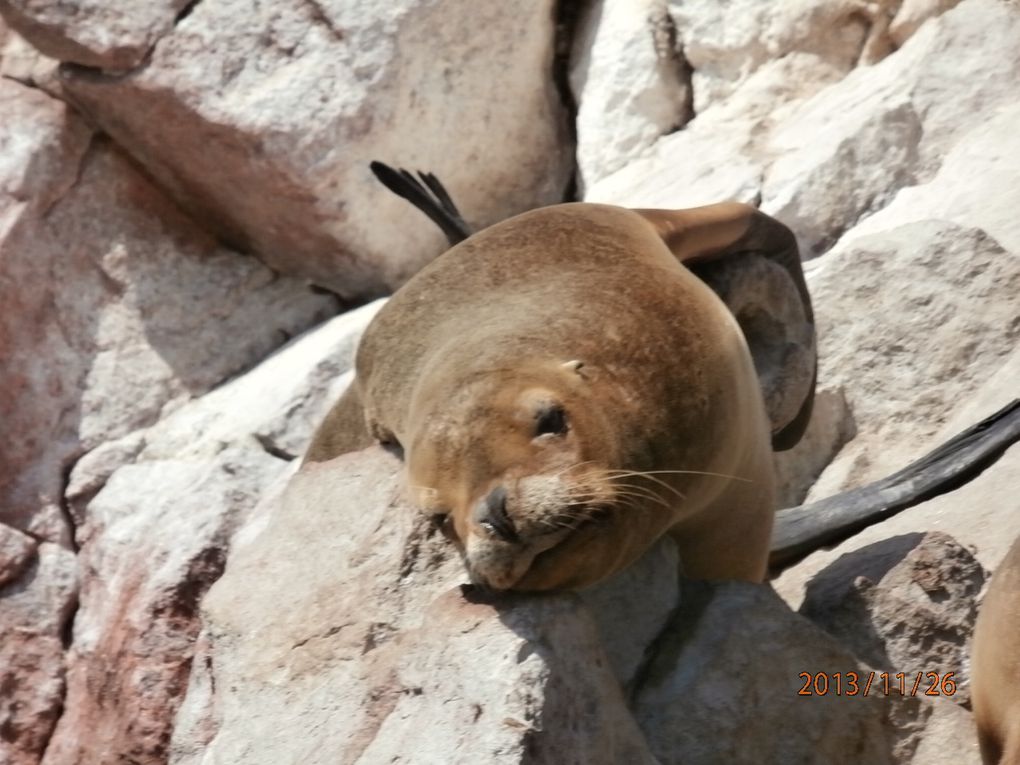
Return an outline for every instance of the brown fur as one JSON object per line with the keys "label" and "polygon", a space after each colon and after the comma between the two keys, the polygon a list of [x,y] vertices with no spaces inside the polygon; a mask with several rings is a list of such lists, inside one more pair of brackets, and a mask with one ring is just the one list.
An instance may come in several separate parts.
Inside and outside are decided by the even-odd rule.
{"label": "brown fur", "polygon": [[[635,211],[603,205],[567,204],[532,211],[486,229],[451,249],[413,278],[386,304],[366,331],[357,352],[355,382],[317,432],[305,460],[322,461],[364,445],[373,437],[403,446],[411,490],[424,511],[447,519],[473,579],[498,589],[541,590],[584,587],[624,568],[666,531],[676,536],[686,573],[699,578],[763,579],[774,507],[770,431],[753,363],[737,323],[713,292],[681,263],[738,249],[769,245],[769,236],[780,230],[783,246],[797,251],[788,230],[750,207],[730,203],[687,211]],[[517,536],[508,542],[478,519],[494,489],[505,491],[505,507]],[[566,432],[536,435],[536,421],[552,405],[562,407],[569,423]]]}
{"label": "brown fur", "polygon": [[971,661],[973,707],[983,761],[989,765],[1020,765],[1020,539],[1017,539],[995,573],[983,601],[975,629]]}

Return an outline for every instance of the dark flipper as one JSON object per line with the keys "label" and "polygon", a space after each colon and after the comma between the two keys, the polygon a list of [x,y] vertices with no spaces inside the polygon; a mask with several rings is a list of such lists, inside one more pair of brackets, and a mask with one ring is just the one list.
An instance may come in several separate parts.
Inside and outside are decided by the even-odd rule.
{"label": "dark flipper", "polygon": [[418,178],[404,169],[397,170],[379,161],[372,161],[369,167],[379,181],[395,194],[409,201],[436,223],[446,236],[452,246],[472,235],[471,231],[440,181],[433,174],[418,172]]}
{"label": "dark flipper", "polygon": [[922,458],[884,479],[810,504],[782,510],[777,513],[770,554],[770,567],[782,568],[821,546],[838,542],[865,527],[912,506],[959,487],[971,480],[992,463],[1011,445],[1020,440],[1020,399],[1016,399],[1004,408],[954,437]]}

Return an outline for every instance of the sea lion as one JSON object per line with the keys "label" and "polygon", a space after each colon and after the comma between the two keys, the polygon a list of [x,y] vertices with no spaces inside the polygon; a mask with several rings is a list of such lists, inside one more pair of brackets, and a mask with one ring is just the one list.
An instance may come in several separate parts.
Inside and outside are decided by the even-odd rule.
{"label": "sea lion", "polygon": [[806,426],[814,390],[813,375],[803,375],[795,406],[782,405],[786,418],[770,422],[752,357],[738,322],[716,294],[689,267],[753,251],[779,264],[799,298],[790,334],[807,335],[813,368],[813,316],[794,237],[787,227],[749,205],[726,203],[685,210],[634,210],[608,205],[573,203],[532,210],[476,233],[443,254],[398,290],[369,325],[357,350],[354,381],[317,431],[305,460],[324,461],[377,440],[402,448],[414,499],[457,542],[473,581],[493,589],[527,591],[583,588],[624,568],[668,531],[677,541],[686,574],[697,578],[760,581],[765,575],[774,510],[772,443],[794,444]]}
{"label": "sea lion", "polygon": [[1020,538],[1018,538],[993,575],[980,609],[973,640],[971,666],[972,703],[982,757],[985,765],[1020,765]]}

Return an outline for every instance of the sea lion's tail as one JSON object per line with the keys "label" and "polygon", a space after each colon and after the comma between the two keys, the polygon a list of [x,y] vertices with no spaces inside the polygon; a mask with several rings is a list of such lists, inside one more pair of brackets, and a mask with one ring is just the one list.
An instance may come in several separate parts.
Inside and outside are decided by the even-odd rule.
{"label": "sea lion's tail", "polygon": [[1009,446],[1020,440],[1020,399],[1015,399],[1007,406],[957,435],[920,459],[884,479],[819,501],[778,511],[770,548],[770,567],[775,571],[784,568],[821,546],[838,542],[865,527],[907,508],[959,487],[971,480],[999,457]]}
{"label": "sea lion's tail", "polygon": [[369,167],[378,180],[392,192],[410,202],[437,224],[446,236],[451,245],[457,244],[470,236],[472,232],[466,223],[441,182],[431,173],[418,172],[418,179],[409,171],[402,169],[397,170],[379,161],[372,161]]}

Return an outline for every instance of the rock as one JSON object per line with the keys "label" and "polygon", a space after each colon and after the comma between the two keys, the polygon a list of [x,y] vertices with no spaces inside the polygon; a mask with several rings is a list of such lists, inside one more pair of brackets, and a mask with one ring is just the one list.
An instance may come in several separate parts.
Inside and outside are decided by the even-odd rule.
{"label": "rock", "polygon": [[941,698],[927,698],[915,705],[916,713],[910,720],[903,720],[902,737],[895,750],[897,762],[906,765],[981,765],[981,759],[976,739],[974,722],[971,714],[961,706]]}
{"label": "rock", "polygon": [[681,130],[661,138],[647,151],[620,169],[587,188],[584,201],[617,204],[626,206],[676,208],[709,204],[729,199],[755,203],[761,195],[763,174],[770,161],[767,149],[767,136],[801,101],[842,76],[843,72],[813,54],[793,53],[762,67],[747,79],[730,98],[700,113]]}
{"label": "rock", "polygon": [[[813,257],[829,249],[842,233],[847,224],[888,202],[894,190],[914,182],[913,170],[918,161],[917,147],[924,129],[909,100],[890,95],[889,100],[876,105],[875,111],[859,108],[844,108],[834,112],[831,103],[820,97],[811,100],[774,134],[772,150],[778,157],[766,175],[761,209],[783,221],[797,233],[802,257]],[[868,88],[875,88],[873,80],[868,78]],[[844,81],[832,89],[841,90]]]}
{"label": "rock", "polygon": [[90,504],[78,535],[81,547],[78,557],[82,572],[80,600],[68,662],[66,705],[42,762],[55,765],[66,763],[95,764],[121,760],[153,765],[166,762],[174,711],[184,691],[192,659],[192,646],[198,631],[197,609],[200,598],[223,571],[232,533],[268,486],[285,470],[287,463],[270,456],[253,440],[249,445],[228,447],[213,460],[152,460],[120,468]]}
{"label": "rock", "polygon": [[[777,591],[793,608],[799,608],[803,601],[805,590],[814,576],[840,558],[873,545],[887,544],[887,540],[903,537],[912,538],[931,532],[943,532],[972,552],[985,569],[994,570],[1005,555],[1012,541],[1020,535],[1020,517],[1010,499],[1020,472],[1020,445],[1014,445],[980,475],[959,489],[930,500],[863,530],[853,537],[829,550],[817,551],[772,581]],[[1016,397],[1016,380],[1020,378],[1020,350],[1015,350],[1007,362],[980,389],[961,398],[952,410],[952,416],[932,442],[940,442],[996,411]]]}
{"label": "rock", "polygon": [[958,4],[961,0],[903,0],[889,26],[889,35],[896,47],[902,46],[917,30],[920,26],[930,18],[934,18]]}
{"label": "rock", "polygon": [[158,40],[173,27],[176,14],[187,5],[187,0],[166,0],[134,4],[111,5],[97,0],[86,0],[72,4],[48,0],[0,0],[0,13],[11,27],[16,30],[47,56],[85,66],[113,70],[126,70],[140,65]]}
{"label": "rock", "polygon": [[57,73],[58,62],[43,56],[24,39],[6,26],[0,16],[0,76],[32,87],[36,87],[52,95],[58,93],[60,89]]}
{"label": "rock", "polygon": [[699,114],[709,106],[730,97],[744,81],[762,66],[796,52],[813,54],[846,73],[863,58],[867,63],[880,58],[888,49],[881,44],[889,21],[889,2],[805,0],[772,4],[745,0],[723,3],[706,0],[670,0],[669,7],[686,57],[694,71],[692,78],[695,112]]}
{"label": "rock", "polygon": [[[820,254],[860,218],[883,207],[897,189],[932,176],[947,151],[968,130],[989,120],[1000,106],[1015,103],[1014,93],[1007,83],[1020,76],[1020,54],[1013,42],[1020,36],[1020,8],[993,0],[968,0],[927,25],[894,54],[875,66],[860,68],[803,103],[772,136],[770,151],[779,157],[766,176],[761,208],[790,225],[801,239],[802,255]],[[1005,137],[1008,129],[1003,121],[997,131]],[[994,140],[986,146],[993,157],[996,150]]]}
{"label": "rock", "polygon": [[804,435],[800,442],[791,450],[773,454],[777,491],[777,506],[781,508],[793,507],[801,504],[815,481],[843,446],[856,435],[856,428],[843,386],[820,387],[816,390],[811,419]]}
{"label": "rock", "polygon": [[[800,673],[864,671],[854,657],[809,622],[790,612],[768,587],[734,582],[686,586],[681,596],[682,607],[666,631],[635,693],[633,709],[654,754],[662,765],[684,762],[723,763],[821,762],[830,763],[891,762],[892,732],[884,721],[896,699],[852,697],[827,693],[806,698],[798,695],[805,682]],[[734,625],[754,625],[744,630]]]}
{"label": "rock", "polygon": [[872,234],[910,222],[934,218],[952,221],[960,225],[981,228],[1014,255],[1020,255],[1020,222],[1014,212],[1020,201],[1020,193],[1011,183],[1017,172],[1017,157],[1020,152],[1020,137],[1014,127],[1020,119],[1020,105],[1014,104],[1002,106],[972,128],[950,149],[934,177],[927,183],[901,189],[887,206],[861,221],[851,232],[854,236]]}
{"label": "rock", "polygon": [[650,146],[661,136],[679,129],[690,117],[689,73],[678,47],[675,28],[666,8],[666,0],[598,0],[584,6],[575,36],[570,65],[570,85],[576,101],[577,159],[580,190],[618,169]]}
{"label": "rock", "polygon": [[256,368],[180,408],[153,427],[105,444],[78,461],[68,483],[67,500],[77,526],[83,587],[69,660],[67,707],[46,754],[45,765],[104,763],[111,758],[147,763],[165,763],[175,710],[183,697],[199,625],[198,600],[221,573],[237,528],[260,520],[259,501],[273,496],[274,487],[298,466],[296,460],[314,428],[349,380],[357,338],[383,301],[336,318],[290,343]]}
{"label": "rock", "polygon": [[38,546],[37,540],[6,525],[0,524],[0,587],[16,578],[30,561]]}
{"label": "rock", "polygon": [[952,693],[943,695],[958,703],[969,706],[969,680],[964,669],[977,610],[977,596],[986,580],[986,573],[972,554],[943,532],[898,535],[843,555],[818,573],[808,583],[800,612],[830,633],[870,667],[894,674],[904,672],[908,684],[918,683],[921,694],[939,695],[946,678],[952,675]]}
{"label": "rock", "polygon": [[820,380],[826,385],[843,385],[859,434],[841,451],[813,488],[808,499],[824,496],[886,476],[927,452],[951,433],[936,437],[961,401],[974,394],[1002,365],[1020,338],[1020,261],[979,230],[963,228],[947,222],[923,221],[865,237],[849,236],[806,275],[816,308],[819,337]]}
{"label": "rock", "polygon": [[31,556],[27,566],[17,579],[0,587],[0,689],[0,760],[7,765],[37,765],[63,707],[64,677],[64,650],[63,639],[76,602],[75,557],[73,553],[55,544],[41,543]]}
{"label": "rock", "polygon": [[73,100],[141,164],[182,205],[237,249],[254,252],[277,271],[299,274],[348,297],[377,295],[400,284],[442,250],[442,236],[433,224],[378,184],[366,166],[372,158],[431,171],[443,180],[471,224],[479,226],[562,198],[570,170],[563,110],[550,76],[554,46],[552,0],[539,0],[522,7],[461,1],[438,4],[417,0],[379,6],[336,0],[323,4],[294,0],[270,5],[234,0],[224,3],[199,3],[156,47],[144,66],[116,78],[81,68],[67,68],[64,85]]}
{"label": "rock", "polygon": [[6,383],[0,395],[0,413],[13,444],[0,458],[0,494],[3,498],[3,522],[55,541],[68,538],[60,506],[64,473],[81,453],[157,421],[164,412],[247,368],[302,329],[336,311],[333,297],[313,294],[299,281],[280,278],[257,262],[225,250],[199,230],[141,176],[108,141],[96,137],[61,103],[34,89],[0,79],[5,119],[0,128],[4,159],[0,165],[0,232],[5,254],[5,278],[0,284],[0,302],[9,307],[0,318],[0,337],[5,348],[0,370]]}
{"label": "rock", "polygon": [[[534,597],[504,596],[489,603],[456,586],[465,576],[452,547],[401,499],[400,461],[376,448],[303,468],[257,538],[234,550],[226,573],[204,600],[204,652],[194,664],[190,692],[178,718],[171,761],[180,764],[219,758],[233,762],[391,761],[394,757],[447,762],[652,762],[601,648],[597,628],[577,595]],[[274,607],[283,597],[290,604],[285,610]],[[630,625],[616,624],[620,634]]]}

